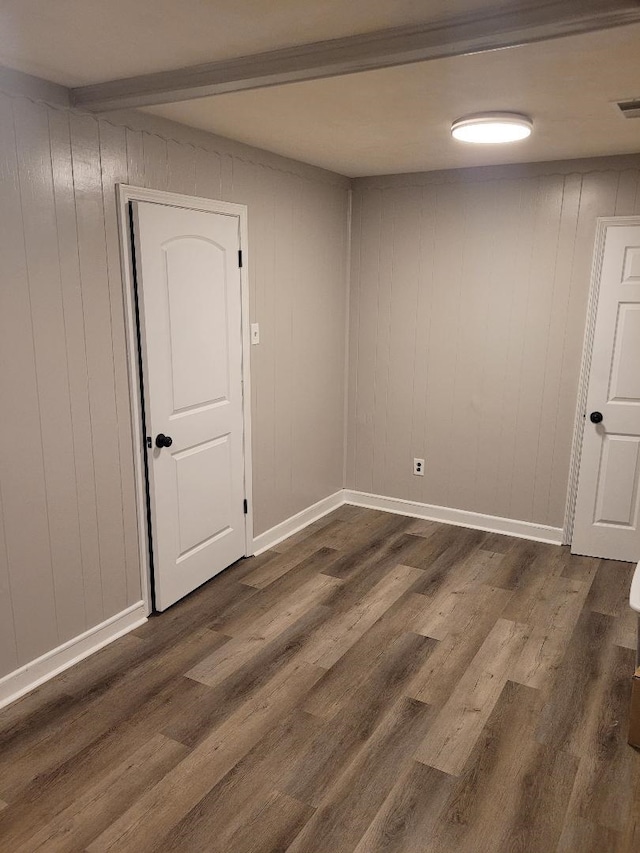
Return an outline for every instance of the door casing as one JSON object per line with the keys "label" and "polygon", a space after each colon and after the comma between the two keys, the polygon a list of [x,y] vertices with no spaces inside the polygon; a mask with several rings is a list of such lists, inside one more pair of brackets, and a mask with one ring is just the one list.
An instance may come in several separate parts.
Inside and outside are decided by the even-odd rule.
{"label": "door casing", "polygon": [[133,201],[148,202],[193,210],[238,216],[240,228],[240,248],[242,252],[242,266],[240,270],[241,292],[243,413],[244,443],[244,490],[248,506],[245,518],[245,557],[254,554],[253,532],[251,429],[250,338],[249,302],[247,206],[244,205],[121,184],[117,184],[116,188],[126,333],[127,361],[132,421],[137,520],[142,596],[149,614],[152,608],[151,579],[151,565],[149,549],[149,525],[147,515],[147,488],[144,463],[146,451],[142,426],[142,393],[139,370],[138,332],[136,319],[132,245],[129,215],[129,203]]}
{"label": "door casing", "polygon": [[596,222],[596,232],[582,357],[571,454],[570,470],[563,536],[563,544],[570,546],[573,534],[579,473],[585,424],[587,395],[589,382],[601,276],[607,230],[612,227],[640,226],[640,216],[599,217]]}

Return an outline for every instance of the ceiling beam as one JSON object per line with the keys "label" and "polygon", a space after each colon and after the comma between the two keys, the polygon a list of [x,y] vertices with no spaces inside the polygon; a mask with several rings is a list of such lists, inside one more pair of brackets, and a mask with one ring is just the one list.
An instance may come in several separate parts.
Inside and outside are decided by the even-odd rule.
{"label": "ceiling beam", "polygon": [[436,59],[496,50],[572,35],[596,31],[640,22],[640,0],[538,0],[538,2],[490,8],[484,12],[453,17],[425,25],[390,29],[283,49],[169,71],[163,71],[71,89],[72,102],[78,107],[97,112],[174,102],[303,81],[336,76]]}

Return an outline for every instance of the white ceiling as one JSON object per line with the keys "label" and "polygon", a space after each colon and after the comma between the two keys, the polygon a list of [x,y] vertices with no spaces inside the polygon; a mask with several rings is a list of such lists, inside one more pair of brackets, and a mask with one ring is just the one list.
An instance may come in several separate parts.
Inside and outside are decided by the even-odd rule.
{"label": "white ceiling", "polygon": [[[628,120],[618,114],[610,102],[640,97],[640,24],[617,29],[480,54],[147,108],[149,112],[353,176],[640,152],[640,119]],[[395,0],[268,0],[102,0],[0,0],[0,63],[67,85],[80,85],[400,25],[413,24],[487,6],[486,0]],[[524,111],[533,117],[536,129],[529,140],[509,146],[472,147],[450,139],[450,121],[467,113],[491,109]]]}
{"label": "white ceiling", "polygon": [[341,0],[0,0],[0,64],[68,86],[80,86],[123,77],[172,69],[275,49],[394,27],[417,24],[487,7],[514,4],[512,0]]}
{"label": "white ceiling", "polygon": [[[148,108],[150,112],[353,176],[429,170],[501,163],[524,162],[640,152],[640,119],[624,119],[610,102],[640,96],[640,25],[491,52],[278,87]],[[450,138],[450,122],[465,114],[492,109],[522,111],[534,118],[534,133],[528,140],[507,146],[470,146]]]}

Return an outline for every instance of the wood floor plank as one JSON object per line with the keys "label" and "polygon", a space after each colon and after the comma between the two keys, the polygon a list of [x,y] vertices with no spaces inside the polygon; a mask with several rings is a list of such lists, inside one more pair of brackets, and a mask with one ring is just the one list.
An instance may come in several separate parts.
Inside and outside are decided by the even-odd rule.
{"label": "wood floor plank", "polygon": [[[165,838],[162,843],[162,850],[199,850],[218,851],[235,850],[230,841],[246,825],[260,800],[269,797],[312,738],[318,733],[321,723],[311,715],[294,709],[283,722],[269,730],[237,765],[194,806]],[[306,815],[310,817],[314,810],[303,806]]]}
{"label": "wood floor plank", "polygon": [[450,697],[440,711],[424,742],[416,752],[416,759],[455,777],[461,773],[468,758],[505,685],[510,668],[522,649],[528,637],[528,627],[499,618]]}
{"label": "wood floor plank", "polygon": [[260,564],[243,578],[242,584],[260,589],[266,587],[295,567],[304,559],[317,551],[320,547],[332,547],[331,533],[346,526],[345,522],[334,521],[302,539],[298,547],[280,552],[270,552]]}
{"label": "wood floor plank", "polygon": [[187,676],[210,686],[219,684],[244,665],[268,643],[301,618],[311,609],[321,604],[333,589],[341,583],[338,579],[326,575],[316,574],[305,584],[268,610],[228,642],[187,672]]}
{"label": "wood floor plank", "polygon": [[[78,711],[76,699],[65,691],[58,681],[56,693],[33,706],[30,702],[25,707],[24,702],[32,698],[34,694],[28,695],[14,704],[0,711],[0,719],[2,723],[0,730],[0,746],[3,756],[11,757],[10,750],[14,749],[17,756],[45,740],[50,733],[65,725],[66,721],[74,718]],[[24,707],[24,716],[20,712],[20,707]]]}
{"label": "wood floor plank", "polygon": [[305,542],[310,536],[314,536],[325,528],[331,529],[331,525],[337,526],[336,522],[347,521],[349,520],[339,517],[337,511],[334,511],[313,522],[303,529],[272,546],[271,551],[281,554],[299,549],[301,544]]}
{"label": "wood floor plank", "polygon": [[441,526],[436,522],[423,519],[414,518],[406,528],[406,532],[421,536],[427,538],[433,534]]}
{"label": "wood floor plank", "polygon": [[635,651],[638,644],[638,614],[629,607],[627,607],[616,617],[612,638],[612,642],[617,645]]}
{"label": "wood floor plank", "polygon": [[370,573],[371,568],[379,564],[400,563],[405,555],[411,553],[417,542],[423,541],[419,538],[406,534],[407,520],[397,516],[389,516],[391,521],[383,526],[378,524],[368,537],[359,537],[341,545],[342,557],[331,566],[323,571],[343,580],[364,575]]}
{"label": "wood floor plank", "polygon": [[461,528],[444,525],[438,525],[437,529],[428,537],[407,533],[412,536],[414,547],[411,564],[426,571],[431,569],[436,560],[458,541],[466,544],[468,536],[473,532]]}
{"label": "wood floor plank", "polygon": [[321,804],[341,770],[351,762],[376,729],[388,710],[402,694],[403,690],[432,651],[436,641],[413,634],[403,634],[394,641],[381,658],[367,680],[353,692],[338,714],[325,723],[295,764],[291,768],[283,787],[285,791],[301,801],[315,807]]}
{"label": "wood floor plank", "polygon": [[273,790],[265,801],[258,802],[245,823],[229,838],[228,847],[220,848],[221,853],[232,850],[236,853],[274,853],[287,850],[314,813],[312,808],[279,791]]}
{"label": "wood floor plank", "polygon": [[483,548],[485,549],[502,555],[506,553],[514,546],[514,542],[513,538],[502,534],[494,533],[488,533],[483,543]]}
{"label": "wood floor plank", "polygon": [[533,565],[543,563],[546,558],[553,559],[555,547],[541,543],[523,540],[516,540],[509,550],[505,553],[495,573],[488,581],[493,585],[509,589],[516,589],[528,580],[533,575]]}
{"label": "wood floor plank", "polygon": [[634,666],[634,655],[632,651],[613,646],[609,665],[601,674],[602,678],[598,688],[602,700],[594,705],[584,733],[583,748],[572,794],[567,821],[567,836],[572,837],[573,833],[571,824],[580,818],[621,833],[627,829],[628,815],[633,811],[634,784],[638,766],[636,753],[628,747],[626,726],[620,724],[626,715],[630,697],[630,687],[629,672]]}
{"label": "wood floor plank", "polygon": [[[616,853],[633,853],[640,848],[640,763],[636,758],[634,769],[634,776],[631,807],[628,813],[624,831],[617,839],[617,846],[612,845],[611,848]],[[634,756],[638,752],[634,750]],[[566,853],[566,849],[561,853]]]}
{"label": "wood floor plank", "polygon": [[[459,853],[510,853],[521,850],[530,853],[546,853],[554,849],[560,836],[577,766],[577,759],[566,752],[547,749],[536,742],[534,737],[537,718],[544,700],[539,691],[508,681],[477,741],[461,776],[454,787],[435,830],[434,852],[455,851]],[[553,788],[547,783],[550,778],[554,779]]]}
{"label": "wood floor plank", "polygon": [[323,572],[342,580],[343,584],[327,600],[327,605],[337,611],[345,613],[358,606],[377,584],[399,565],[412,566],[404,560],[410,556],[419,538],[400,532],[379,543],[374,549],[358,549],[354,552],[348,552],[346,557],[335,562]]}
{"label": "wood floor plank", "polygon": [[[73,698],[60,678],[56,677],[45,683],[16,701],[0,710],[0,750],[4,750],[7,743],[14,739],[23,741],[27,737],[42,737],[42,731],[55,724],[61,714],[68,713],[75,703]],[[109,645],[117,645],[123,637]]]}
{"label": "wood floor plank", "polygon": [[[424,618],[418,630],[422,634],[438,639],[444,639],[450,634],[460,629],[461,624],[466,624],[466,615],[474,605],[474,597],[482,594],[483,582],[487,574],[493,572],[495,566],[501,559],[501,555],[481,550],[474,550],[469,558],[462,561],[458,570],[451,572],[449,577],[443,582],[437,592],[431,597],[430,606],[426,609]],[[505,602],[510,596],[510,592],[500,591]]]}
{"label": "wood floor plank", "polygon": [[300,652],[318,627],[330,617],[331,613],[326,607],[319,606],[311,609],[269,643],[265,644],[243,665],[228,675],[224,680],[212,687],[185,677],[185,681],[198,685],[202,690],[193,694],[193,700],[185,706],[185,713],[180,717],[171,719],[161,732],[192,748],[204,740],[212,729],[218,726],[253,696],[284,666],[292,661]]}
{"label": "wood floor plank", "polygon": [[22,844],[14,849],[15,853],[34,853],[39,850],[45,853],[62,853],[69,850],[71,836],[73,846],[77,849],[85,846],[117,819],[129,806],[131,802],[178,764],[188,753],[187,748],[159,734],[142,746],[111,772],[101,777],[78,798],[56,815],[54,819]]}
{"label": "wood floor plank", "polygon": [[350,701],[351,695],[370,679],[373,672],[398,637],[405,632],[413,632],[424,612],[427,600],[424,596],[408,592],[401,596],[382,616],[326,673],[314,686],[305,700],[302,707],[308,712],[324,719],[330,719]]}
{"label": "wood floor plank", "polygon": [[640,845],[640,753],[626,745],[630,678],[633,673],[636,619],[627,606],[630,566],[570,555],[570,549],[345,505],[256,558],[242,559],[177,604],[0,713],[0,851],[165,851],[226,853],[637,853]]}
{"label": "wood floor plank", "polygon": [[455,782],[455,778],[419,762],[413,762],[408,770],[398,780],[355,849],[354,853],[427,853],[431,850],[440,817]]}
{"label": "wood floor plank", "polygon": [[358,522],[367,516],[370,511],[368,509],[350,504],[345,504],[333,511],[332,516],[341,521],[352,522]]}
{"label": "wood floor plank", "polygon": [[629,591],[635,567],[632,563],[609,560],[601,560],[590,588],[587,605],[592,611],[616,617],[628,609]]}
{"label": "wood floor plank", "polygon": [[420,556],[410,562],[416,566],[424,569],[424,573],[413,587],[413,591],[432,596],[436,594],[448,581],[453,567],[465,563],[475,552],[479,551],[486,536],[484,531],[461,529],[457,534],[450,534],[450,543],[435,556],[428,546],[434,542],[436,537],[435,533],[425,541],[425,548],[417,551]]}
{"label": "wood floor plank", "polygon": [[[359,566],[369,553],[375,554],[383,543],[395,534],[403,531],[410,521],[402,516],[381,512],[373,512],[367,514],[359,524],[352,524],[332,518],[331,522],[303,539],[297,547],[275,555],[263,566],[251,573],[244,579],[243,583],[262,589],[287,573],[303,559],[311,555],[321,547],[350,552],[345,561],[347,565]],[[334,577],[344,577],[336,571],[331,571]]]}
{"label": "wood floor plank", "polygon": [[263,560],[268,561],[272,556],[266,553],[257,557],[239,560],[227,569],[161,614],[152,614],[148,621],[134,631],[135,635],[160,648],[170,644],[175,645],[182,637],[187,637],[197,628],[208,627],[217,615],[236,603],[241,596],[252,594],[253,590],[245,586],[243,581],[250,572],[255,570],[256,564],[261,565]]}
{"label": "wood floor plank", "polygon": [[555,853],[602,853],[634,853],[639,849],[637,844],[627,849],[621,846],[623,841],[619,833],[608,828],[600,826],[594,822],[582,818],[574,817],[567,825],[555,849]]}
{"label": "wood floor plank", "polygon": [[376,549],[385,543],[406,532],[412,520],[402,515],[368,510],[356,524],[350,523],[337,526],[331,530],[324,543],[327,547],[331,547],[351,555],[353,561],[358,562],[366,559],[368,551]]}
{"label": "wood floor plank", "polygon": [[601,562],[599,558],[594,558],[571,554],[569,546],[563,546],[560,550],[560,559],[563,564],[562,576],[570,579],[582,581],[591,584]]}
{"label": "wood floor plank", "polygon": [[45,739],[31,743],[23,750],[18,742],[4,750],[4,760],[0,764],[0,796],[9,801],[18,797],[33,779],[63,764],[146,702],[160,686],[182,674],[186,666],[225,642],[226,638],[206,629],[201,629],[183,642],[125,673],[109,688],[101,685],[81,700],[76,701],[77,712],[69,718],[63,718]]}
{"label": "wood floor plank", "polygon": [[350,851],[355,848],[392,788],[395,778],[404,773],[412,761],[411,757],[416,747],[424,737],[431,720],[432,712],[428,706],[413,700],[402,699],[392,708],[368,743],[336,781],[325,800],[289,847],[286,853],[326,853],[330,851]]}
{"label": "wood floor plank", "polygon": [[235,607],[228,607],[208,626],[231,637],[236,637],[251,629],[254,624],[272,609],[277,607],[282,600],[302,587],[304,583],[314,578],[319,573],[330,568],[334,561],[341,555],[339,551],[322,547],[315,551],[265,588],[255,590],[252,595],[240,599]]}
{"label": "wood floor plank", "polygon": [[583,607],[589,588],[586,583],[561,577],[549,579],[544,589],[544,594],[532,610],[529,621],[531,632],[525,645],[510,674],[510,679],[528,686],[543,689],[550,684],[564,656],[567,645]]}
{"label": "wood floor plank", "polygon": [[109,689],[128,672],[135,667],[144,666],[146,662],[155,657],[160,649],[159,645],[154,645],[132,634],[127,634],[96,652],[97,659],[87,658],[60,675],[60,683],[68,695],[75,698],[94,696]]}
{"label": "wood floor plank", "polygon": [[462,614],[458,614],[455,624],[433,652],[411,686],[409,695],[419,700],[435,706],[444,705],[490,633],[512,595],[511,591],[490,587],[482,586],[475,590],[473,596],[465,596],[464,600],[468,605]]}
{"label": "wood floor plank", "polygon": [[291,664],[285,667],[261,691],[216,729],[174,769],[139,799],[86,849],[91,853],[101,853],[108,851],[139,853],[158,850],[161,841],[184,817],[282,717],[286,716],[324,671],[319,668],[295,659]]}
{"label": "wood floor plank", "polygon": [[557,671],[555,683],[539,720],[537,736],[540,741],[557,749],[566,749],[580,756],[585,750],[603,694],[606,675],[610,670],[615,648],[611,642],[615,618],[585,610],[580,615],[561,664]]}
{"label": "wood floor plank", "polygon": [[360,603],[344,613],[339,613],[325,624],[303,652],[305,659],[311,663],[328,669],[336,663],[340,658],[383,614],[397,599],[411,587],[422,573],[419,569],[400,565],[391,571],[364,597]]}
{"label": "wood floor plank", "polygon": [[[549,587],[556,578],[564,577],[565,559],[558,548],[555,553],[550,556],[546,554],[535,556],[528,562],[525,569],[519,576],[513,588],[513,594],[503,614],[504,618],[523,623],[533,624],[536,612],[545,607],[545,603],[549,600]],[[491,579],[500,581],[505,579],[495,576]],[[498,568],[498,574],[502,573],[502,563]],[[570,578],[564,578],[568,582],[576,579]],[[589,590],[589,584],[585,583],[585,588]],[[526,552],[530,557],[532,552]],[[498,582],[498,586],[505,585]]]}
{"label": "wood floor plank", "polygon": [[204,687],[188,679],[175,679],[157,691],[152,698],[122,723],[113,727],[70,756],[66,761],[35,777],[11,803],[10,807],[0,814],[0,837],[6,850],[20,846],[37,828],[49,823],[69,804],[81,797],[101,777],[108,774],[151,738],[174,717],[182,714],[193,693]]}
{"label": "wood floor plank", "polygon": [[[111,684],[114,672],[122,675],[123,668],[129,669],[146,654],[145,644],[137,638],[126,635],[98,652],[95,656],[82,662],[0,712],[0,751],[5,761],[11,761],[13,756],[24,757],[28,751],[37,756],[40,743],[46,753],[47,738],[57,738],[82,712],[83,706],[77,695],[94,696],[106,678]],[[14,788],[14,797],[18,791]]]}

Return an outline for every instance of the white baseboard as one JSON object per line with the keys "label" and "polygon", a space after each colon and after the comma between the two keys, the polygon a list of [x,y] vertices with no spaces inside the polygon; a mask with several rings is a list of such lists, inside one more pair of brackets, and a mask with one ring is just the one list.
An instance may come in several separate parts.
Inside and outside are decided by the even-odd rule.
{"label": "white baseboard", "polygon": [[319,501],[254,538],[253,543],[255,556],[270,548],[341,506],[345,503],[344,491],[342,489]]}
{"label": "white baseboard", "polygon": [[559,545],[563,543],[563,529],[559,528],[528,522],[417,502],[371,494],[352,490],[344,490],[344,502],[350,504],[428,520],[521,538]]}
{"label": "white baseboard", "polygon": [[147,607],[144,601],[139,601],[128,608],[7,675],[0,679],[0,708],[4,707],[53,677],[125,634],[147,621]]}
{"label": "white baseboard", "polygon": [[345,489],[337,492],[302,511],[254,538],[254,554],[260,554],[344,504],[348,504],[459,526],[552,544],[561,545],[563,541],[563,529],[559,528],[523,521],[378,495]]}

